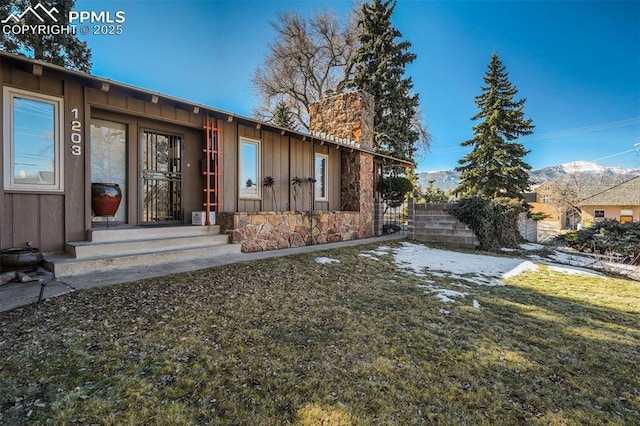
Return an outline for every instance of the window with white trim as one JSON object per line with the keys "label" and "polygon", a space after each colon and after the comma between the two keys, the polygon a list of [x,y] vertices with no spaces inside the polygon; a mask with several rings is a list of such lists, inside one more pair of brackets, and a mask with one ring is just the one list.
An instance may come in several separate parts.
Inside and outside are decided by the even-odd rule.
{"label": "window with white trim", "polygon": [[63,179],[63,99],[19,89],[4,87],[3,91],[4,101],[4,189],[44,192],[60,192],[64,190]]}
{"label": "window with white trim", "polygon": [[239,152],[239,190],[240,198],[247,199],[261,199],[260,162],[261,156],[260,141],[241,138]]}
{"label": "window with white trim", "polygon": [[315,201],[328,201],[328,156],[324,154],[315,153]]}
{"label": "window with white trim", "polygon": [[597,219],[601,219],[605,218],[605,210],[594,210],[594,218]]}

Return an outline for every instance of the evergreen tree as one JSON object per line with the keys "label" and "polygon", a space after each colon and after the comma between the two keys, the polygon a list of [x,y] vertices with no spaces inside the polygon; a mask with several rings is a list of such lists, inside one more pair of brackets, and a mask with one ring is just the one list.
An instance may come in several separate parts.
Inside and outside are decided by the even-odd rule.
{"label": "evergreen tree", "polygon": [[434,185],[435,180],[430,180],[428,187],[424,190],[423,194],[423,198],[424,202],[429,203],[444,203],[448,202],[451,197],[450,191],[445,191],[439,188]]}
{"label": "evergreen tree", "polygon": [[478,196],[485,199],[510,198],[523,199],[523,194],[531,184],[528,173],[532,167],[522,159],[529,153],[522,144],[516,142],[518,137],[531,134],[534,127],[531,119],[525,119],[523,109],[526,99],[514,100],[518,89],[509,81],[505,66],[501,62],[496,53],[494,53],[484,79],[486,86],[482,86],[482,95],[476,96],[475,101],[480,110],[471,120],[482,120],[479,124],[473,127],[474,137],[460,144],[465,147],[472,146],[472,151],[457,162],[462,165],[456,168],[460,175],[460,183],[456,192],[463,196]]}
{"label": "evergreen tree", "polygon": [[292,113],[286,102],[280,100],[276,105],[274,111],[271,121],[274,125],[292,130],[296,130],[296,123]]}
{"label": "evergreen tree", "polygon": [[[54,64],[88,73],[91,69],[91,52],[86,43],[78,39],[77,35],[68,33],[64,34],[36,34],[27,31],[16,34],[11,32],[7,33],[3,32],[0,36],[0,48],[11,53],[28,56]],[[56,9],[55,15],[57,22],[52,21],[50,24],[65,26],[69,24],[69,12],[74,8],[75,0],[40,0],[39,3],[47,10]],[[17,16],[36,3],[29,0],[0,1],[0,16],[7,17],[13,13]],[[20,25],[40,25],[43,23],[32,13],[27,13],[20,19]]]}
{"label": "evergreen tree", "polygon": [[392,24],[391,18],[396,2],[391,0],[373,0],[373,3],[363,3],[360,24],[359,46],[354,59],[356,66],[353,79],[350,86],[367,92],[373,96],[375,101],[375,115],[374,119],[375,147],[377,151],[402,159],[413,161],[417,149],[416,145],[422,136],[427,136],[419,122],[417,111],[419,103],[419,95],[410,93],[413,87],[412,78],[404,78],[405,66],[416,60],[416,55],[408,50],[412,44],[407,41],[396,41],[403,36]]}

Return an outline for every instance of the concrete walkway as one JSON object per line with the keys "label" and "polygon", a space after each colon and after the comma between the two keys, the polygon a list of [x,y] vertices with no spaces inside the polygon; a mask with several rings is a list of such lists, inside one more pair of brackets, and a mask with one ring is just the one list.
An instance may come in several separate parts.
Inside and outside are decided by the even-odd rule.
{"label": "concrete walkway", "polygon": [[[253,253],[230,254],[208,259],[152,265],[144,268],[131,268],[112,270],[54,279],[47,284],[44,288],[43,300],[72,292],[78,290],[106,286],[177,273],[198,270],[223,265],[267,258],[280,257],[296,254],[327,250],[337,248],[405,239],[406,235],[394,235],[341,242]],[[38,302],[41,285],[36,283],[11,283],[0,287],[0,312],[8,311],[14,308]]]}

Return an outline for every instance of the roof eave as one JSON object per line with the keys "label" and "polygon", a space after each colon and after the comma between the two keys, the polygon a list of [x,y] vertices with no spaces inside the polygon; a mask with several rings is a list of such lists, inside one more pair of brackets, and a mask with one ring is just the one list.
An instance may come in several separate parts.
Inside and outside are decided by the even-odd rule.
{"label": "roof eave", "polygon": [[315,136],[309,133],[305,133],[277,126],[271,123],[265,122],[195,102],[156,92],[117,81],[87,73],[70,69],[43,61],[22,56],[10,53],[0,50],[0,57],[4,57],[27,64],[38,65],[62,73],[74,76],[78,78],[97,83],[97,87],[101,87],[103,82],[125,90],[140,94],[148,95],[150,98],[154,96],[175,103],[180,104],[192,110],[196,107],[203,111],[207,111],[213,114],[221,116],[225,116],[232,121],[236,120],[256,126],[267,128],[283,135],[289,134],[305,141],[311,142],[316,141],[347,149],[351,149],[366,153],[370,153],[377,157],[382,159],[404,167],[415,167],[415,164],[411,162],[375,152],[360,146],[354,143],[341,143],[332,138],[326,138]]}

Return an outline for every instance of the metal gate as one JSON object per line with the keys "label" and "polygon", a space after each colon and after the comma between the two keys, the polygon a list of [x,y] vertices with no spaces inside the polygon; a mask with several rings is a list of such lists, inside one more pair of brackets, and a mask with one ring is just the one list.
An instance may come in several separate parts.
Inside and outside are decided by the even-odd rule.
{"label": "metal gate", "polygon": [[148,130],[143,130],[141,136],[141,224],[168,224],[174,222],[182,222],[182,173],[183,151],[183,136]]}

